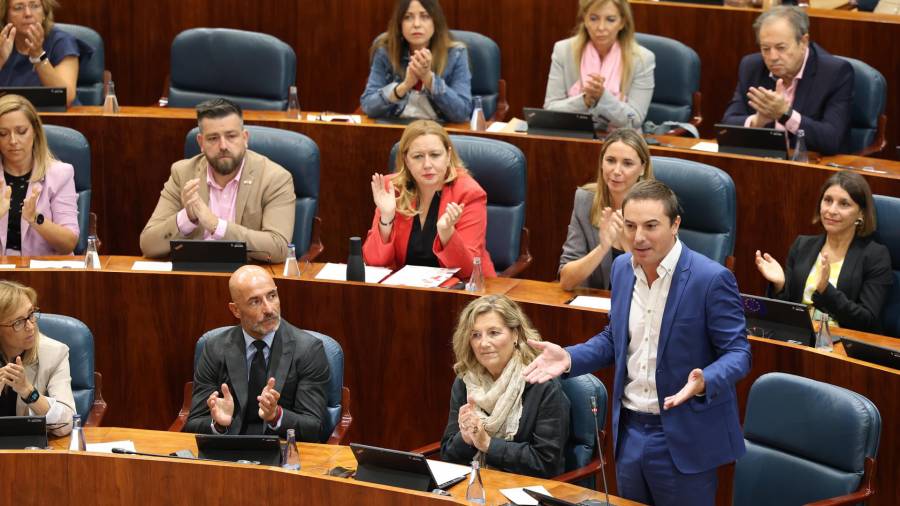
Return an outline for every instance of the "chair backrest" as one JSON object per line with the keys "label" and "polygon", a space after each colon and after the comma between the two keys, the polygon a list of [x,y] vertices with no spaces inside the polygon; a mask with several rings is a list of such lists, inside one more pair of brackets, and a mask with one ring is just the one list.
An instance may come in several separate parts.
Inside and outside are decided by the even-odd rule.
{"label": "chair backrest", "polygon": [[451,37],[467,46],[471,75],[471,92],[473,97],[481,97],[485,118],[491,118],[497,109],[499,94],[499,82],[501,75],[501,55],[499,47],[494,41],[486,36],[475,32],[459,30],[450,30]]}
{"label": "chair backrest", "polygon": [[[318,339],[322,342],[329,367],[330,376],[326,391],[326,407],[328,419],[328,426],[324,428],[320,439],[323,441],[327,440],[341,419],[343,378],[344,374],[344,356],[340,344],[332,338],[319,332],[303,329]],[[194,369],[195,371],[206,342],[211,338],[217,336],[234,328],[227,325],[208,331],[199,338],[195,346],[194,361]]]}
{"label": "chair backrest", "polygon": [[54,27],[70,34],[86,44],[92,47],[94,51],[90,58],[82,59],[79,63],[79,71],[77,81],[77,96],[82,105],[102,105],[104,97],[103,78],[105,63],[105,55],[103,39],[96,31],[88,27],[80,25],[60,23],[54,23]]}
{"label": "chair backrest", "polygon": [[86,421],[94,402],[95,387],[94,378],[95,365],[94,338],[89,328],[79,320],[65,315],[42,313],[38,325],[41,333],[65,344],[69,347],[69,364],[71,379],[71,386],[75,402],[76,413],[82,417],[82,422]]}
{"label": "chair backrest", "polygon": [[747,452],[736,464],[734,481],[733,506],[805,504],[854,492],[860,486],[866,458],[875,458],[881,433],[881,416],[876,406],[867,398],[849,390],[803,377],[780,373],[769,373],[758,378],[751,387],[747,402],[744,429]]}
{"label": "chair backrest", "polygon": [[900,338],[900,225],[900,198],[881,195],[873,195],[874,199],[877,223],[877,228],[873,235],[874,240],[886,246],[890,253],[893,276],[893,284],[890,290],[882,312],[882,324],[884,332],[889,335]]}
{"label": "chair backrest", "polygon": [[[569,438],[565,446],[564,452],[566,463],[565,468],[566,472],[583,467],[591,462],[597,449],[597,431],[602,431],[605,426],[607,407],[607,390],[601,381],[590,373],[561,380],[562,388],[570,403],[570,429]],[[587,488],[596,489],[593,476],[584,480],[578,484]],[[596,397],[597,409],[596,418],[591,409],[591,396]]]}
{"label": "chair backrest", "polygon": [[74,168],[74,179],[77,196],[78,222],[80,233],[78,242],[74,251],[77,255],[83,253],[86,248],[89,232],[91,197],[91,152],[90,145],[84,135],[78,131],[67,127],[44,124],[44,129],[49,149],[58,160],[71,164]]}
{"label": "chair backrest", "polygon": [[[521,150],[512,144],[497,140],[471,136],[451,135],[451,142],[468,170],[487,194],[487,226],[486,247],[498,273],[516,262],[520,253],[521,234],[525,219],[526,177],[527,161]],[[389,166],[392,170],[400,143],[393,145],[389,159]]]}
{"label": "chair backrest", "polygon": [[170,107],[192,107],[205,100],[221,97],[231,100],[246,109],[269,110],[284,110],[287,106],[289,88],[296,81],[296,56],[294,50],[284,42],[268,34],[223,28],[194,28],[182,32],[175,37],[171,47],[171,64],[168,103]]}
{"label": "chair backrest", "polygon": [[654,53],[656,66],[654,72],[655,87],[646,119],[657,124],[667,121],[690,122],[692,115],[694,93],[698,91],[700,84],[701,62],[696,51],[679,41],[661,36],[642,33],[635,33],[637,43]]}
{"label": "chair backrest", "polygon": [[655,177],[670,187],[678,197],[683,210],[682,219],[678,236],[691,249],[704,255],[724,265],[728,257],[733,254],[736,234],[736,192],[734,183],[730,176],[722,170],[706,164],[675,158],[653,156],[652,163]]}
{"label": "chair backrest", "polygon": [[852,58],[839,56],[851,64],[854,74],[854,85],[851,112],[850,142],[849,150],[855,153],[861,151],[873,143],[878,132],[879,119],[885,110],[887,86],[885,78],[878,70],[859,60]]}
{"label": "chair backrest", "polygon": [[[275,128],[251,125],[245,125],[245,129],[249,132],[249,149],[261,154],[282,166],[291,173],[296,197],[293,240],[298,258],[309,249],[319,196],[320,168],[320,152],[315,142],[303,134]],[[187,133],[185,141],[184,156],[189,158],[201,152],[196,140],[200,128],[196,127]]]}

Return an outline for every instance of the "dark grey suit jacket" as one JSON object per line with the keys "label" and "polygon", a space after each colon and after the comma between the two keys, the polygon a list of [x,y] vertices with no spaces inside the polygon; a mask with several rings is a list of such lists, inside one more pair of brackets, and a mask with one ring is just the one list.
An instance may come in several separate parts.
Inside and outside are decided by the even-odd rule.
{"label": "dark grey suit jacket", "polygon": [[[280,394],[279,404],[283,409],[283,418],[278,431],[271,431],[266,424],[266,433],[275,433],[284,438],[288,428],[295,428],[297,440],[311,442],[321,442],[327,437],[326,386],[329,380],[330,371],[322,342],[312,335],[291,325],[283,319],[275,334],[269,359],[268,375],[275,378],[275,388]],[[248,372],[243,334],[240,326],[236,326],[210,338],[207,342],[194,372],[192,407],[183,431],[195,433],[212,433],[211,420],[207,400],[212,392],[219,391],[222,383],[227,383],[234,399],[233,421],[228,434],[238,434],[242,426],[244,408],[249,400],[256,402],[258,392],[248,393]]]}
{"label": "dark grey suit jacket", "polygon": [[[566,241],[563,246],[563,250],[559,262],[558,273],[568,263],[579,259],[585,256],[600,244],[599,229],[589,220],[595,192],[578,187],[575,194],[573,210],[568,228]],[[610,286],[610,277],[612,262],[612,249],[604,257],[599,265],[581,285],[586,287],[609,290]]]}

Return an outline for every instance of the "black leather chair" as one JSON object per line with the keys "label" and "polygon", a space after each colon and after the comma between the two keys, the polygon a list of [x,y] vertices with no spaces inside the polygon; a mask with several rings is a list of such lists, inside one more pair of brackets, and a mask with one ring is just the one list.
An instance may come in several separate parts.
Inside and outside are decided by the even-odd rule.
{"label": "black leather chair", "polygon": [[850,151],[861,156],[866,156],[882,151],[887,144],[885,136],[887,117],[884,113],[886,101],[887,86],[884,76],[877,70],[862,61],[847,57],[840,56],[851,64],[854,72],[854,80],[853,101],[851,110]]}
{"label": "black leather chair", "polygon": [[75,405],[76,413],[81,416],[84,426],[100,426],[108,406],[102,397],[102,375],[95,371],[94,339],[90,329],[81,321],[65,315],[42,313],[38,322],[40,333],[69,346],[69,363],[71,379],[71,384]]}
{"label": "black leather chair", "polygon": [[656,64],[654,74],[655,88],[646,119],[656,124],[661,124],[666,121],[689,123],[698,126],[702,121],[700,110],[701,100],[700,85],[701,63],[697,52],[679,41],[665,37],[642,33],[635,33],[637,43],[654,53]]}
{"label": "black leather chair", "polygon": [[296,81],[296,56],[294,50],[284,42],[268,34],[222,28],[194,28],[182,32],[173,39],[171,50],[171,66],[167,96],[159,101],[171,107],[193,107],[206,100],[218,97],[229,99],[245,109],[268,110],[283,110],[287,108],[289,88]]}
{"label": "black leather chair", "polygon": [[460,30],[449,30],[452,38],[465,44],[467,48],[472,78],[471,85],[472,98],[481,96],[485,118],[500,121],[504,120],[509,108],[506,98],[506,82],[501,77],[501,56],[499,46],[491,39],[479,33]]}
{"label": "black leather chair", "polygon": [[82,105],[102,105],[105,97],[104,93],[105,77],[105,55],[103,39],[96,31],[88,27],[80,25],[60,23],[54,23],[54,27],[70,34],[93,48],[94,52],[89,59],[82,59],[79,63],[79,70],[77,82],[77,97]]}
{"label": "black leather chair", "polygon": [[652,161],[655,177],[666,184],[675,192],[683,209],[682,219],[678,234],[681,241],[691,249],[708,257],[733,270],[734,260],[733,254],[736,235],[736,192],[734,182],[728,174],[717,168],[697,162],[675,158],[653,156]]}
{"label": "black leather chair", "polygon": [[881,195],[873,195],[877,219],[877,228],[873,235],[874,240],[886,246],[890,252],[893,275],[893,285],[890,290],[882,312],[882,324],[885,334],[900,338],[900,225],[900,198]]}
{"label": "black leather chair", "polygon": [[[324,248],[320,238],[321,219],[316,216],[319,192],[320,171],[319,167],[320,157],[318,146],[309,137],[295,132],[273,128],[245,124],[245,129],[250,133],[249,149],[266,156],[289,171],[292,175],[296,199],[294,228],[292,241],[298,256],[312,262]],[[186,135],[184,151],[185,158],[190,158],[200,153],[196,138],[200,128],[195,127]]]}
{"label": "black leather chair", "polygon": [[876,406],[868,398],[849,390],[803,377],[780,373],[770,373],[759,377],[752,386],[747,401],[744,431],[747,453],[736,463],[734,475],[733,506],[767,505],[772,506],[809,504],[834,506],[848,504],[860,504],[875,493],[873,482],[875,463],[881,432],[881,416]]}
{"label": "black leather chair", "polygon": [[[330,379],[326,389],[326,407],[330,425],[322,435],[321,439],[329,444],[338,445],[342,444],[352,423],[352,416],[350,412],[350,390],[343,385],[344,357],[341,346],[333,338],[312,330],[304,330],[322,341],[329,365]],[[189,381],[184,385],[183,402],[181,410],[168,430],[179,433],[184,427],[190,412],[193,382]],[[202,335],[196,343],[193,364],[195,370],[207,340],[228,331],[234,327],[227,326],[214,329]]]}
{"label": "black leather chair", "polygon": [[79,255],[85,251],[87,244],[87,238],[90,233],[90,209],[92,192],[91,187],[91,154],[90,145],[84,135],[76,130],[67,127],[44,124],[44,130],[50,151],[61,161],[71,164],[74,168],[74,178],[77,195],[78,219],[80,234],[74,253]]}
{"label": "black leather chair", "polygon": [[[524,227],[527,183],[526,172],[527,162],[521,150],[513,145],[502,141],[473,136],[451,135],[451,142],[467,168],[487,194],[487,223],[486,246],[498,275],[504,277],[516,277],[533,261],[528,247],[529,239],[528,230]],[[393,168],[399,145],[395,144],[390,152],[389,167]]]}
{"label": "black leather chair", "polygon": [[[600,444],[605,440],[605,427],[607,408],[607,390],[601,381],[591,374],[561,379],[563,390],[570,403],[570,434],[565,447],[566,473],[553,479],[597,490],[602,490],[601,484],[603,479],[601,475],[602,469],[597,445],[599,436]],[[592,412],[591,397],[596,398],[597,412]]]}

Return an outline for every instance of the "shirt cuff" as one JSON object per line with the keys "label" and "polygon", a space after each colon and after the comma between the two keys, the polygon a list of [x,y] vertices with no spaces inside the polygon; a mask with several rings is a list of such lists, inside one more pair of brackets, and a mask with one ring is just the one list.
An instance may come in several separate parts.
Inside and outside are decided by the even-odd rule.
{"label": "shirt cuff", "polygon": [[181,209],[176,215],[176,222],[179,230],[183,236],[188,236],[193,233],[197,226],[197,224],[193,223],[188,216],[186,209]]}
{"label": "shirt cuff", "polygon": [[382,88],[382,93],[385,99],[389,102],[393,104],[400,102],[403,98],[398,98],[395,92],[396,87],[399,86],[399,83],[392,83]]}
{"label": "shirt cuff", "polygon": [[799,130],[801,121],[801,115],[797,110],[793,110],[791,115],[787,122],[784,124],[784,128],[790,133],[795,134]]}
{"label": "shirt cuff", "polygon": [[213,434],[227,434],[228,430],[228,427],[225,427],[225,431],[224,432],[220,432],[217,427],[215,422],[213,421],[212,420],[210,426]]}
{"label": "shirt cuff", "polygon": [[211,235],[211,239],[217,240],[221,240],[224,238],[227,228],[227,221],[220,218],[213,234]]}
{"label": "shirt cuff", "polygon": [[756,114],[752,114],[754,115],[751,115],[746,118],[743,126],[746,127],[751,127],[752,123],[754,122],[756,118]]}
{"label": "shirt cuff", "polygon": [[278,416],[274,424],[270,423],[267,424],[269,428],[272,432],[279,430],[282,422],[283,416],[283,408],[280,406],[278,406]]}

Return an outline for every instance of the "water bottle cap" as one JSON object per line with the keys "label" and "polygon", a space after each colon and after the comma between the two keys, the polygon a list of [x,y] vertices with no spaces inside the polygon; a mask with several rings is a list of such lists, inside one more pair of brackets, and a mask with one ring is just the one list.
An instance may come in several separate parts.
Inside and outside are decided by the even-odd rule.
{"label": "water bottle cap", "polygon": [[481,108],[482,106],[482,98],[479,96],[477,96],[473,98],[473,104],[474,102],[476,108]]}

